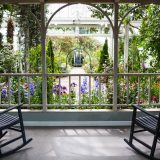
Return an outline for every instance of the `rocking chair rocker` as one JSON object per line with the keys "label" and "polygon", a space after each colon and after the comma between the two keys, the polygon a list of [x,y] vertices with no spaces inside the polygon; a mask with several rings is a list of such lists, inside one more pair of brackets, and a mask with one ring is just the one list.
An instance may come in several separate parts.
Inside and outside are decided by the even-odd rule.
{"label": "rocking chair rocker", "polygon": [[[4,143],[0,142],[1,143],[3,144],[0,144],[0,158],[4,156],[7,156],[15,152],[23,147],[27,144],[33,139],[31,138],[27,140],[26,139],[25,132],[24,128],[22,115],[21,108],[22,104],[17,106],[11,107],[10,107],[2,112],[0,112],[0,139],[8,132],[6,131],[2,131],[8,129],[9,129],[19,132],[21,132],[21,135]],[[8,151],[2,152],[2,148],[20,139],[22,138],[22,144],[21,144],[13,149],[12,149]],[[10,111],[14,109],[17,109],[17,113],[18,115],[16,116],[10,115],[9,112]],[[19,124],[20,127],[14,126],[18,124]]]}
{"label": "rocking chair rocker", "polygon": [[[159,158],[157,158],[154,156],[157,143],[160,139],[160,112],[158,116],[155,116],[149,113],[145,110],[138,106],[135,106],[134,104],[133,109],[132,121],[131,125],[130,136],[129,140],[125,139],[124,140],[127,144],[137,152],[150,160],[160,160]],[[150,132],[154,136],[153,141],[151,146],[147,144],[143,141],[134,136],[134,133],[142,132],[146,131]],[[145,153],[134,145],[133,143],[133,139],[134,140],[138,142],[149,149],[151,151],[149,155]],[[137,110],[141,111],[143,115],[144,116],[138,117],[137,116]],[[141,128],[143,129],[135,130],[135,125]]]}

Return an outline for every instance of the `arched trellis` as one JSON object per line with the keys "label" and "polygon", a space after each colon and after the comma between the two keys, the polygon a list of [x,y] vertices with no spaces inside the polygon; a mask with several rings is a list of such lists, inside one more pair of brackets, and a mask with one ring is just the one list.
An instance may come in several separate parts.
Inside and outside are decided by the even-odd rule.
{"label": "arched trellis", "polygon": [[89,57],[89,59],[90,63],[89,61],[90,65],[90,71],[91,69],[91,57],[89,53],[81,48],[75,48],[73,49],[67,54],[66,59],[66,69],[68,65],[68,59],[69,55],[75,51],[76,50],[83,50]]}
{"label": "arched trellis", "polygon": [[134,10],[138,8],[149,4],[138,4],[138,5],[132,8],[127,12],[125,14],[122,18],[119,24],[118,28],[119,30],[125,18]]}
{"label": "arched trellis", "polygon": [[[79,3],[69,3],[67,4],[66,4],[56,10],[51,16],[47,22],[45,28],[45,34],[51,21],[56,14],[63,9],[69,6],[74,5]],[[84,3],[81,4],[88,5],[95,8],[99,11],[104,15],[105,15],[105,16],[109,22],[111,26],[112,30],[114,30],[114,26],[111,19],[110,18],[106,13],[105,11],[104,11],[99,7],[94,4]],[[132,8],[127,12],[125,14],[120,21],[118,27],[119,30],[125,18],[134,10],[140,7],[147,5],[150,5],[148,4],[138,4],[138,5]],[[41,28],[41,24],[37,17],[35,15],[31,10],[27,11],[31,14],[36,21],[39,27],[40,28]],[[19,6],[21,6],[20,4]]]}
{"label": "arched trellis", "polygon": [[[46,66],[46,59],[45,46],[46,34],[49,24],[54,16],[61,10],[66,7],[69,6],[76,4],[78,3],[69,3],[65,5],[64,5],[58,9],[52,14],[47,23],[45,23],[45,4],[43,3],[41,3],[41,17],[42,15],[41,24],[41,35],[42,33],[41,37],[42,53],[42,80],[43,78],[42,85],[42,89],[43,105],[43,110],[46,111],[47,109],[47,87],[46,83],[47,85]],[[96,8],[97,9],[101,12],[102,12],[104,15],[108,20],[109,21],[113,31],[115,34],[114,27],[114,26],[111,20],[108,15],[105,14],[104,13],[106,13],[103,10],[93,4],[86,4]],[[115,101],[114,99],[115,102],[113,102],[114,106],[117,108],[117,97],[114,97]],[[116,90],[115,92],[117,93],[117,83],[115,87],[114,87]],[[115,110],[116,110],[116,109],[112,108]],[[86,3],[81,3],[84,4]],[[116,81],[118,80],[113,80]],[[118,68],[118,66],[116,67]],[[118,71],[118,69],[116,70]]]}
{"label": "arched trellis", "polygon": [[[118,17],[119,13],[119,1],[114,1],[113,5],[114,13],[114,21],[112,22],[111,20],[105,12],[98,7],[93,4],[83,3],[82,4],[90,5],[90,6],[94,7],[100,11],[108,20],[109,21],[113,31],[114,43],[114,50],[113,69],[113,106],[113,110],[116,111],[117,109],[117,91],[118,85],[117,87],[118,81],[118,36],[120,27],[124,20],[126,16],[127,17],[129,13],[140,6],[142,5],[138,5],[134,7],[124,15],[124,16],[119,23],[119,19]],[[48,108],[46,107],[47,101],[47,92],[46,85],[47,81],[46,72],[46,61],[45,48],[45,44],[46,32],[50,22],[55,15],[61,10],[66,7],[77,3],[69,3],[65,5],[56,10],[52,15],[46,24],[45,26],[45,19],[42,15],[41,25],[42,39],[42,57],[43,61],[42,65],[43,65],[42,69],[43,79],[42,89],[43,95],[43,107],[44,111]],[[44,16],[44,3],[41,3],[42,9],[41,11]]]}
{"label": "arched trellis", "polygon": [[[72,5],[79,4],[77,3],[70,3],[66,4],[57,9],[51,16],[46,24],[45,30],[45,34],[48,28],[49,24],[53,18],[58,12],[67,7]],[[82,3],[82,4],[91,6],[95,8],[99,11],[106,17],[110,24],[113,31],[113,24],[109,16],[99,7],[94,4],[84,3]]]}

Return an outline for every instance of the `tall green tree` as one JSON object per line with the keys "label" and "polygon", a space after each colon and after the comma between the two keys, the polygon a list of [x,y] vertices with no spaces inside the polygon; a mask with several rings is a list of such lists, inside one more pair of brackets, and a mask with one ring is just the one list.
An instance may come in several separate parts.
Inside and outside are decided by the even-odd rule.
{"label": "tall green tree", "polygon": [[[125,14],[126,13],[127,13],[130,9],[131,11],[129,15],[124,19],[123,24],[128,24],[132,27],[136,27],[134,26],[130,23],[130,22],[134,20],[138,20],[142,19],[146,12],[145,9],[149,7],[147,6],[142,6],[133,10],[132,11],[131,9],[137,5],[138,4],[120,4],[119,9],[119,20],[121,20]],[[113,8],[113,4],[96,4],[96,6],[102,9],[106,15],[107,15],[112,19],[114,12]],[[105,15],[100,11],[92,7],[89,7],[89,9],[92,13],[92,15],[91,16],[95,18],[101,19],[105,18]]]}
{"label": "tall green tree", "polygon": [[48,67],[51,73],[54,73],[55,72],[54,67],[54,58],[53,45],[51,38],[48,42],[47,49],[46,53],[48,57],[48,61],[47,64],[48,62]]}
{"label": "tall green tree", "polygon": [[[3,6],[4,5],[0,5],[0,29],[1,27],[3,16],[3,8],[2,10]],[[2,49],[2,40],[3,36],[1,32],[0,33],[0,49]]]}
{"label": "tall green tree", "polygon": [[136,72],[140,72],[142,71],[141,68],[142,70],[141,65],[141,63],[143,59],[142,60],[143,56],[142,58],[141,56],[138,49],[140,45],[139,36],[132,36],[134,37],[130,38],[129,43],[130,44],[129,47],[129,60],[128,67],[128,71],[132,73]]}
{"label": "tall green tree", "polygon": [[[19,28],[18,36],[19,38],[19,42],[21,46],[21,48],[20,48],[23,54],[24,66],[24,71],[27,72],[29,71],[29,63],[28,65],[29,53],[28,55],[30,48],[35,47],[37,47],[40,43],[40,29],[37,21],[36,20],[40,21],[41,17],[40,16],[40,5],[19,5],[17,8],[17,13],[15,14],[20,15],[16,17],[16,20],[18,24]],[[36,16],[36,19],[35,18]]]}
{"label": "tall green tree", "polygon": [[[26,44],[25,43],[23,39],[23,38],[28,40],[27,41],[26,43],[29,43],[29,48],[34,47],[40,44],[40,29],[37,20],[39,21],[41,20],[40,9],[40,5],[35,4],[33,5],[20,5],[17,10],[17,15],[18,13],[19,17],[17,17],[17,21],[19,25],[20,31],[19,29],[20,35],[18,36],[22,36],[21,39],[22,44]],[[36,20],[35,18],[36,16]]]}
{"label": "tall green tree", "polygon": [[140,30],[140,37],[141,45],[143,48],[143,54],[144,52],[147,56],[148,55],[152,56],[152,61],[151,59],[150,64],[157,72],[160,68],[160,6],[156,5],[150,5],[147,10],[147,12],[143,20],[142,19],[142,24]]}
{"label": "tall green tree", "polygon": [[[130,31],[133,32],[133,28],[139,28],[131,23],[134,20],[141,20],[146,13],[146,8],[147,10],[148,6],[143,6],[136,8],[133,11],[132,8],[138,5],[136,4],[120,4],[119,7],[119,18],[118,16],[119,21],[122,20],[125,14],[130,11],[130,15],[129,13],[127,17],[125,17],[125,18],[122,23],[123,23],[125,29],[126,24],[128,26],[129,26]],[[120,71],[124,72],[124,55],[125,57],[124,48],[124,42],[120,37],[119,40],[119,57],[118,55],[119,69]],[[113,5],[111,4],[96,4],[97,7],[101,8],[108,17],[112,20],[113,15],[114,17],[114,12]],[[103,14],[98,10],[94,8],[89,7],[89,8],[92,12],[92,17],[96,18],[101,19],[105,18],[105,15]],[[139,61],[138,63],[140,63]]]}
{"label": "tall green tree", "polygon": [[104,70],[104,64],[106,64],[106,67],[110,66],[110,63],[108,49],[108,42],[106,38],[104,45],[103,44],[103,48],[101,52],[100,59],[99,63],[98,72],[103,72]]}

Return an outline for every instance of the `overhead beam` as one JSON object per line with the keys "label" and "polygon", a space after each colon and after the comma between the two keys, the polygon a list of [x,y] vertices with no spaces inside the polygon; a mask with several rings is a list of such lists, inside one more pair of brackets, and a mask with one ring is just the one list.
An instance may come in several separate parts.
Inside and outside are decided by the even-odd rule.
{"label": "overhead beam", "polygon": [[160,4],[160,0],[0,0],[0,4],[4,4],[8,3],[13,4],[35,4],[33,3],[37,4],[38,2],[38,4],[42,2],[43,1],[45,3],[113,3],[118,1],[120,3],[133,3],[148,4]]}

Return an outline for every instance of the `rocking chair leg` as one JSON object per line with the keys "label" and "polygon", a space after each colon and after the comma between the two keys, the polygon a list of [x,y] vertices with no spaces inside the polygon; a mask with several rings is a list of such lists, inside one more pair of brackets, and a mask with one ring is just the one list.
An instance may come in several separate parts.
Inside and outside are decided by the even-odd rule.
{"label": "rocking chair leg", "polygon": [[[26,137],[24,127],[22,114],[19,114],[20,123],[20,127],[22,135],[23,143],[26,143]],[[20,113],[21,112],[19,108],[19,112],[17,113]]]}
{"label": "rocking chair leg", "polygon": [[[154,158],[154,155],[157,143],[159,135],[160,126],[159,125],[156,129],[156,133],[155,133],[152,146],[150,155],[151,159]],[[158,125],[160,122],[160,118],[158,121]]]}
{"label": "rocking chair leg", "polygon": [[132,119],[131,127],[130,132],[129,142],[131,145],[133,141],[133,137],[135,125],[136,113],[136,109],[134,108]]}
{"label": "rocking chair leg", "polygon": [[22,134],[23,143],[26,143],[26,137],[24,129],[23,122],[22,122],[20,126],[21,126],[21,130]]}
{"label": "rocking chair leg", "polygon": [[154,137],[154,141],[153,142],[151,151],[150,156],[151,160],[154,159],[154,155],[156,147],[157,142],[157,138]]}
{"label": "rocking chair leg", "polygon": [[0,158],[7,156],[9,156],[9,155],[14,153],[26,145],[31,141],[32,141],[32,138],[29,139],[24,143],[21,144],[15,148],[11,150],[4,153],[1,152],[1,148],[0,151]]}
{"label": "rocking chair leg", "polygon": [[8,132],[6,131],[3,133],[1,130],[0,133],[0,139]]}

